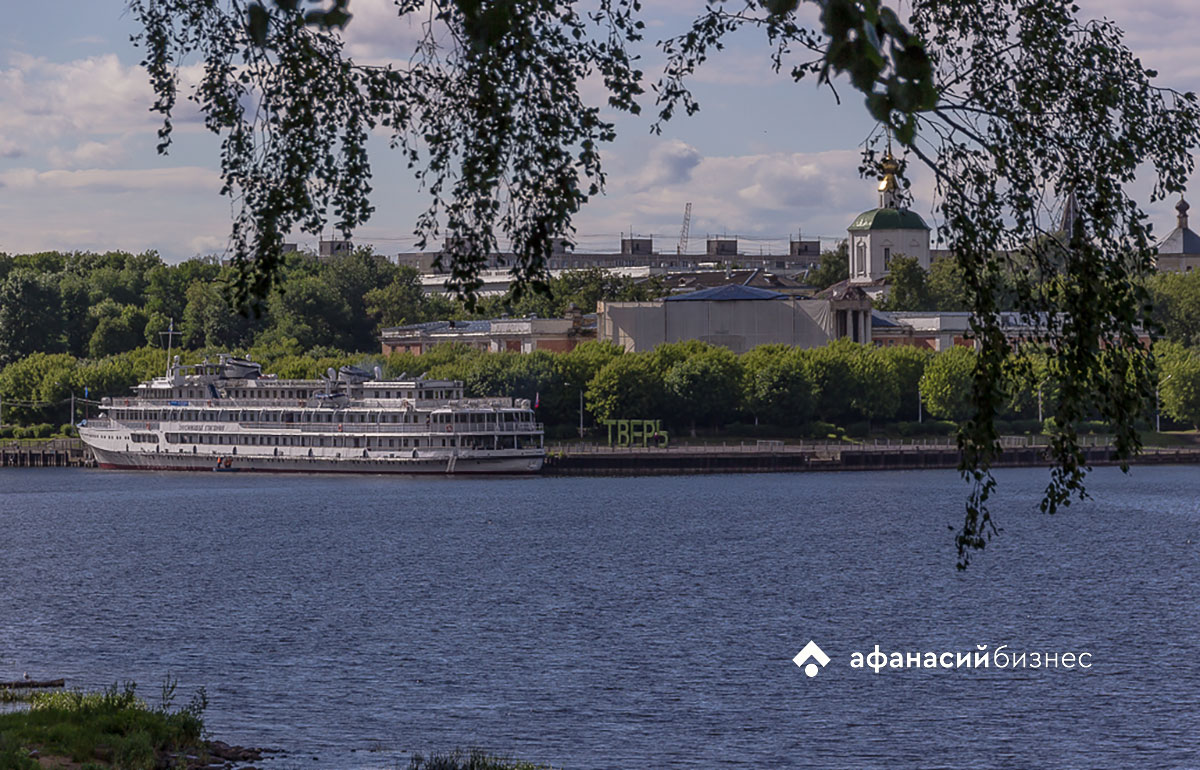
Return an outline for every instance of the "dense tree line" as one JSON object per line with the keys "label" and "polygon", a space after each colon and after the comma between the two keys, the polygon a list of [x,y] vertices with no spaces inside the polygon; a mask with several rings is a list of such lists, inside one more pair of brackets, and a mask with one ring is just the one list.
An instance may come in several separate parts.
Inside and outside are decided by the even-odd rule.
{"label": "dense tree line", "polygon": [[[760,429],[820,433],[838,425],[854,431],[917,420],[917,394],[929,418],[960,422],[969,418],[974,352],[960,347],[939,355],[912,347],[872,348],[841,341],[813,351],[766,345],[741,356],[696,341],[663,346],[651,352],[631,354],[605,343],[586,343],[568,354],[487,354],[448,344],[422,356],[377,356],[379,327],[437,319],[521,315],[561,316],[572,304],[590,313],[599,300],[647,300],[661,294],[661,284],[612,276],[599,269],[570,272],[550,281],[547,292],[483,298],[473,311],[440,295],[425,295],[415,272],[360,250],[327,263],[300,253],[287,256],[283,281],[258,318],[233,311],[223,292],[228,269],[212,259],[196,259],[168,267],[153,253],[0,255],[0,364],[0,388],[4,423],[65,423],[70,396],[116,396],[166,369],[165,334],[173,318],[179,335],[173,345],[189,364],[225,351],[247,354],[281,377],[312,377],[342,364],[382,365],[390,376],[428,374],[465,381],[469,395],[509,395],[540,399],[543,420],[564,434],[578,424],[581,393],[587,422],[624,417],[664,419],[675,431],[758,425]],[[1157,347],[1162,414],[1184,425],[1200,424],[1200,357],[1193,349],[1200,336],[1200,273],[1158,274],[1147,282],[1165,338]],[[1002,420],[1034,420],[1053,411],[1063,378],[1051,358],[1032,349],[1011,357]],[[953,295],[955,262],[939,259],[927,275],[912,259],[897,257],[891,264],[894,281],[887,307]]]}
{"label": "dense tree line", "polygon": [[[961,269],[953,259],[934,259],[929,270],[923,269],[915,258],[897,254],[889,263],[887,296],[876,305],[880,310],[954,312],[967,310],[966,297]],[[1191,347],[1200,344],[1200,272],[1158,272],[1142,280],[1152,308],[1149,318],[1164,339]],[[1013,270],[1000,273],[999,308],[1003,310],[1016,310],[1016,291]]]}
{"label": "dense tree line", "polygon": [[[695,341],[662,345],[649,352],[629,353],[609,342],[587,341],[568,353],[489,353],[449,342],[422,355],[351,352],[320,346],[302,352],[265,345],[232,349],[262,362],[265,371],[286,378],[316,378],[328,369],[350,364],[368,368],[380,366],[388,377],[417,376],[462,380],[468,397],[509,396],[537,400],[539,417],[554,437],[574,436],[581,417],[589,430],[604,419],[658,419],[678,434],[732,430],[745,435],[823,437],[840,432],[859,437],[873,431],[904,434],[952,431],[954,424],[969,419],[974,350],[958,347],[942,353],[909,346],[872,347],[841,340],[813,350],[766,344],[740,356],[726,349]],[[4,424],[66,423],[69,397],[121,396],[138,382],[164,373],[167,353],[160,347],[147,346],[101,358],[78,358],[68,353],[34,353],[0,370]],[[1049,358],[1014,359],[1006,386],[1009,402],[1001,416],[1008,430],[1041,432],[1040,412],[1049,413],[1059,387]],[[1200,420],[1200,358],[1183,346],[1163,342],[1164,371],[1170,372],[1162,393],[1164,415],[1190,424]],[[176,351],[186,364],[226,351],[224,347]],[[86,413],[81,401],[77,417]]]}
{"label": "dense tree line", "polygon": [[0,254],[0,367],[36,352],[68,354],[77,358],[98,359],[144,347],[162,345],[171,322],[181,334],[172,344],[186,348],[257,348],[296,353],[322,347],[364,352],[378,349],[379,328],[431,320],[496,317],[505,313],[561,316],[571,304],[592,313],[598,300],[655,298],[662,289],[656,280],[640,283],[596,269],[566,273],[549,281],[543,292],[527,291],[520,296],[488,296],[471,309],[440,294],[425,294],[415,269],[398,266],[364,248],[347,255],[324,261],[295,252],[285,257],[279,282],[257,315],[237,312],[227,296],[234,269],[212,258],[192,259],[177,265],[165,265],[155,252],[47,253],[12,256]]}

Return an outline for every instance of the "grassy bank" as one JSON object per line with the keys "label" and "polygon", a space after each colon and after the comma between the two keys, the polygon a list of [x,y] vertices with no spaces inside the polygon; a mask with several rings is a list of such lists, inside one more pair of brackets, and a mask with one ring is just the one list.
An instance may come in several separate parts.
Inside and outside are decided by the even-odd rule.
{"label": "grassy bank", "polygon": [[[132,683],[119,690],[116,685],[99,692],[61,691],[35,692],[25,689],[0,689],[0,702],[28,704],[25,709],[0,714],[0,770],[42,770],[49,767],[64,770],[152,770],[163,767],[178,770],[233,763],[239,765],[262,760],[261,752],[205,739],[203,715],[207,702],[202,690],[185,706],[173,709],[174,683],[169,681],[163,688],[160,706],[152,707],[137,696]],[[406,770],[552,770],[547,766],[491,755],[478,750],[412,756]]]}
{"label": "grassy bank", "polygon": [[129,684],[119,690],[116,685],[101,692],[62,691],[35,693],[21,699],[28,701],[28,708],[0,715],[0,770],[38,770],[38,758],[59,757],[79,765],[82,770],[90,768],[127,768],[131,770],[149,770],[161,764],[186,767],[189,756],[198,757],[206,753],[202,715],[207,702],[202,691],[186,706],[172,709],[174,684],[164,685],[161,705],[153,708],[135,694],[135,685]]}

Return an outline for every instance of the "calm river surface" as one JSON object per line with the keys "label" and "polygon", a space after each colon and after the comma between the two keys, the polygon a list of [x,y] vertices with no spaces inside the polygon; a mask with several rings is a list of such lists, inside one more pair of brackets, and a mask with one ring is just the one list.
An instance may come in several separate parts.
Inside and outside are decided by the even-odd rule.
{"label": "calm river surface", "polygon": [[[404,768],[410,752],[475,746],[565,768],[1200,768],[1200,469],[1193,467],[1099,469],[1089,481],[1093,499],[1050,518],[1035,511],[1046,471],[1004,471],[995,509],[1006,532],[964,574],[956,572],[949,524],[958,524],[965,489],[953,471],[600,479],[445,480],[210,474],[150,474],[52,469],[0,470],[0,678],[64,676],[77,687],[136,680],[153,703],[165,676],[178,677],[183,695],[207,687],[211,733],[230,742],[288,750],[267,767]],[[1091,669],[854,669],[850,653],[881,650],[966,652],[984,644],[1032,652],[1091,652]],[[790,660],[812,638],[833,660],[812,680]]]}

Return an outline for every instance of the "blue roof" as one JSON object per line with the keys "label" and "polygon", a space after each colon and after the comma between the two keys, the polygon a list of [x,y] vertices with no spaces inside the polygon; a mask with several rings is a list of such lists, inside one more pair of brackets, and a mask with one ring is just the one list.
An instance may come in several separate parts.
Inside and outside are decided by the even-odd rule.
{"label": "blue roof", "polygon": [[787,295],[769,290],[741,285],[726,285],[668,297],[663,301],[745,301],[787,299]]}

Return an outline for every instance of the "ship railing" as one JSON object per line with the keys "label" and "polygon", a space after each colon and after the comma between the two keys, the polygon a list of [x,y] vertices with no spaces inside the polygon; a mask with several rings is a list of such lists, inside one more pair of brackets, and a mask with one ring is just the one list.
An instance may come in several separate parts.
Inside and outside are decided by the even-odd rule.
{"label": "ship railing", "polygon": [[[333,432],[356,433],[428,434],[447,433],[498,434],[544,432],[543,423],[504,423],[500,424],[460,423],[360,423],[352,422],[330,423],[240,422],[236,424],[243,430],[298,431],[305,433],[328,433]],[[222,423],[185,423],[189,425],[213,425]],[[188,428],[180,428],[183,432],[188,432]]]}
{"label": "ship railing", "polygon": [[[131,405],[154,407],[181,407],[184,402],[191,408],[258,409],[267,408],[294,409],[327,412],[333,407],[316,405],[311,398],[261,398],[257,399],[229,398],[211,399],[206,397],[166,399],[135,396],[124,400]],[[395,398],[391,399],[355,399],[354,403],[337,408],[346,410],[416,408],[423,410],[450,408],[471,409],[488,408],[509,409],[514,408],[512,398],[492,397],[493,398],[427,399]],[[114,402],[119,406],[122,400],[117,398]]]}
{"label": "ship railing", "polygon": [[[305,423],[270,421],[215,422],[211,421],[173,420],[169,430],[187,433],[205,433],[213,426],[237,425],[241,430],[261,430],[279,432],[328,433],[338,432],[347,433],[433,434],[442,433],[501,434],[544,432],[544,424],[539,422],[505,423],[380,423],[332,422]],[[148,421],[97,419],[88,419],[88,427],[103,428],[127,427],[132,430],[156,430],[169,427],[161,421]]]}

